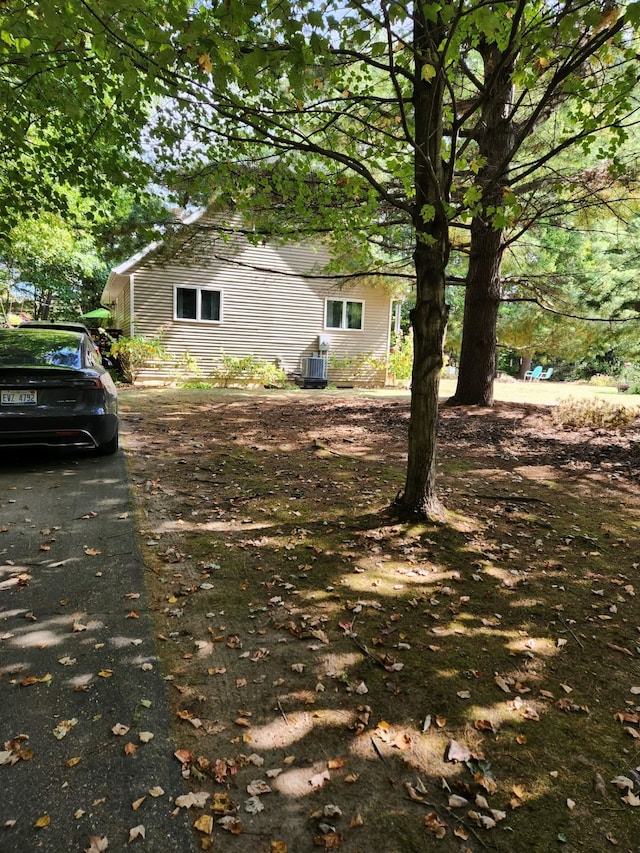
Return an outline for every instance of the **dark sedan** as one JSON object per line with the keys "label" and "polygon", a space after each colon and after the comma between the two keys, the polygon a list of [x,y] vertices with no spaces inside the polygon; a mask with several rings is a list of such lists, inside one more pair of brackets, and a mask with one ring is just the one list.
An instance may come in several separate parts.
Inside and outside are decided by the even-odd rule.
{"label": "dark sedan", "polygon": [[100,455],[113,454],[118,448],[117,390],[109,373],[101,364],[90,337],[83,332],[30,327],[0,330],[0,447],[68,447],[93,449]]}

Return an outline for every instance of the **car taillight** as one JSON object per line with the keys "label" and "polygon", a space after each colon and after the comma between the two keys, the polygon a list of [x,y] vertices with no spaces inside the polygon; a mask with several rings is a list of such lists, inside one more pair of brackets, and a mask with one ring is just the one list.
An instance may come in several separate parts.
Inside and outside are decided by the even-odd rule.
{"label": "car taillight", "polygon": [[94,378],[86,378],[75,381],[74,383],[77,387],[89,389],[104,389],[105,387],[102,381],[102,378],[98,376]]}

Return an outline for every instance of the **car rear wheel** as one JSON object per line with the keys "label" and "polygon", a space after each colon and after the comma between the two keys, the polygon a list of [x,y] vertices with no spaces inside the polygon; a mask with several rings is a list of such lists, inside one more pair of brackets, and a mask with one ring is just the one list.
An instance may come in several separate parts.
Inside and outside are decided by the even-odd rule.
{"label": "car rear wheel", "polygon": [[119,444],[118,439],[118,433],[116,432],[112,439],[104,443],[99,445],[96,449],[96,454],[100,456],[113,455],[118,449]]}

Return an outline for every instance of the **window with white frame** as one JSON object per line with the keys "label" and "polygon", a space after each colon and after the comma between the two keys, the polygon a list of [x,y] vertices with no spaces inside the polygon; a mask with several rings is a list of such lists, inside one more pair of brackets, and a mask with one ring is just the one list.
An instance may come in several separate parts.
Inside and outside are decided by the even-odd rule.
{"label": "window with white frame", "polygon": [[356,300],[338,299],[327,299],[325,313],[325,327],[333,329],[362,330],[363,324],[364,302]]}
{"label": "window with white frame", "polygon": [[174,289],[174,319],[185,320],[217,322],[221,322],[222,300],[222,292],[216,289],[196,286],[186,286],[176,285]]}

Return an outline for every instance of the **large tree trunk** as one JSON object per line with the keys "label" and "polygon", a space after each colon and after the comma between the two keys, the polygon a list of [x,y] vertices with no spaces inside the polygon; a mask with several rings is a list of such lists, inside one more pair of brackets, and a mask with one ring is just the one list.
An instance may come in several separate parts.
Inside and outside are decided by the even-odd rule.
{"label": "large tree trunk", "polygon": [[488,97],[475,133],[479,153],[484,163],[478,174],[477,184],[482,190],[481,206],[472,219],[470,254],[466,285],[462,343],[456,392],[447,404],[493,406],[493,385],[495,376],[497,323],[501,292],[500,274],[504,250],[503,229],[495,226],[492,215],[504,205],[504,196],[508,183],[508,171],[514,139],[514,130],[511,112],[513,89],[511,79],[513,60],[501,52],[496,45],[484,42],[480,46],[484,67],[484,79]]}
{"label": "large tree trunk", "polygon": [[454,397],[448,403],[452,405],[473,405],[492,406],[496,361],[496,331],[501,292],[500,273],[503,250],[502,243],[502,232],[494,229],[477,216],[472,223],[471,252],[466,284],[462,340],[457,386]]}
{"label": "large tree trunk", "polygon": [[444,90],[444,76],[441,72],[438,51],[443,35],[442,22],[425,15],[423,2],[417,2],[414,13],[414,47],[416,62],[413,99],[415,124],[415,179],[416,195],[413,216],[416,244],[414,255],[416,274],[416,304],[411,314],[414,339],[414,355],[411,392],[411,411],[408,442],[408,456],[405,489],[395,504],[401,516],[437,519],[442,517],[442,508],[436,493],[436,435],[438,415],[438,397],[443,344],[448,312],[445,300],[445,273],[449,251],[449,231],[445,204],[448,194],[442,163],[442,109]]}
{"label": "large tree trunk", "polygon": [[523,356],[520,361],[519,373],[517,379],[524,380],[526,372],[530,370],[532,366],[532,358],[529,356]]}
{"label": "large tree trunk", "polygon": [[37,292],[34,295],[34,307],[33,311],[35,320],[48,320],[50,317],[51,306],[53,298],[53,291],[49,290],[41,292],[39,300]]}
{"label": "large tree trunk", "polygon": [[448,315],[448,309],[445,303],[445,283],[444,268],[436,252],[420,241],[414,255],[416,263],[416,305],[411,314],[414,343],[414,354],[411,391],[411,410],[408,441],[408,456],[405,487],[401,502],[402,515],[410,517],[442,518],[443,510],[437,495],[436,484],[436,453],[439,387],[442,364],[442,350]]}

